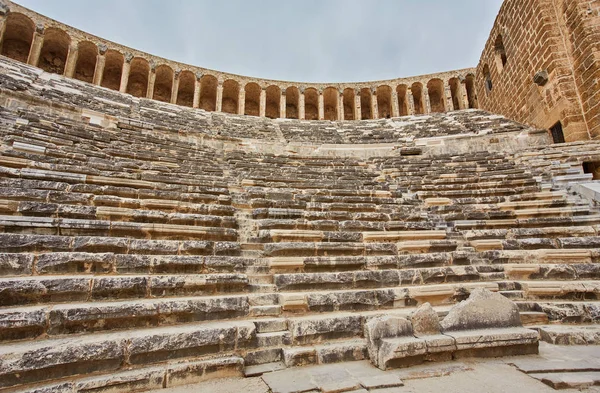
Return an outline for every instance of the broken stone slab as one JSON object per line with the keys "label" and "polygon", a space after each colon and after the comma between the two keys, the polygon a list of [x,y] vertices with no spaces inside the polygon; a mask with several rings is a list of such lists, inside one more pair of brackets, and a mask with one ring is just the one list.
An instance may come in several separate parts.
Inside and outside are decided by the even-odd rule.
{"label": "broken stone slab", "polygon": [[415,335],[418,337],[425,335],[439,335],[441,331],[441,327],[438,314],[429,303],[425,303],[410,315],[410,318]]}
{"label": "broken stone slab", "polygon": [[[386,357],[390,355],[385,350],[395,352],[395,347],[390,349],[392,345],[388,345],[386,349],[382,350],[383,340],[387,338],[394,338],[401,337],[410,340],[413,338],[413,328],[411,322],[405,318],[394,316],[383,316],[370,319],[365,325],[364,334],[366,339],[369,356],[372,362],[379,368],[385,369]],[[385,356],[380,355],[385,352]]]}
{"label": "broken stone slab", "polygon": [[500,294],[484,289],[475,289],[470,295],[468,299],[458,304],[452,308],[446,317],[442,320],[441,325],[443,332],[449,332],[492,328],[496,329],[501,328],[518,327],[522,326],[518,308],[516,304]]}
{"label": "broken stone slab", "polygon": [[545,342],[555,345],[600,345],[600,327],[593,325],[570,326],[550,325],[538,327],[537,329],[540,334],[540,339]]}

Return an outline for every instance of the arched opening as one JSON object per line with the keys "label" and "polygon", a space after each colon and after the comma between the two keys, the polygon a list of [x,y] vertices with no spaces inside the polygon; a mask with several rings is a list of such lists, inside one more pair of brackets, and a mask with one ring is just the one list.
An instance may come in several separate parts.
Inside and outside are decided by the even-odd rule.
{"label": "arched opening", "polygon": [[372,113],[372,96],[370,88],[364,88],[360,90],[361,112],[361,119],[365,120],[373,118]]}
{"label": "arched opening", "polygon": [[190,71],[182,71],[179,77],[179,81],[177,99],[177,105],[180,105],[189,107],[193,107],[193,102],[195,86],[195,82],[196,78],[194,74]]}
{"label": "arched opening", "polygon": [[273,85],[266,88],[266,101],[265,116],[272,119],[280,118],[280,103],[281,91],[279,87]]}
{"label": "arched opening", "polygon": [[245,87],[245,115],[258,116],[260,115],[260,99],[261,89],[259,85],[255,83],[248,83]]}
{"label": "arched opening", "polygon": [[19,13],[9,13],[6,19],[5,29],[2,43],[1,54],[15,60],[25,63],[27,62],[34,34],[35,26],[34,22],[28,17]]}
{"label": "arched opening", "polygon": [[451,78],[449,81],[451,96],[453,106],[453,110],[458,110],[463,109],[462,106],[462,98],[460,94],[460,80],[457,78]]}
{"label": "arched opening", "polygon": [[355,92],[353,88],[348,88],[343,91],[344,120],[350,121],[355,119]]}
{"label": "arched opening", "polygon": [[441,79],[433,79],[428,82],[427,86],[430,104],[431,108],[431,112],[436,113],[440,113],[445,112],[445,93],[444,84]]}
{"label": "arched opening", "polygon": [[98,47],[94,43],[87,41],[83,41],[78,44],[78,53],[76,65],[75,67],[74,78],[86,82],[91,83],[93,82],[98,52]]}
{"label": "arched opening", "polygon": [[411,92],[413,96],[414,108],[414,113],[417,114],[424,114],[423,91],[422,85],[420,82],[416,82],[412,84],[411,88]]}
{"label": "arched opening", "polygon": [[486,91],[489,92],[491,92],[493,88],[493,84],[492,82],[490,70],[488,64],[485,64],[483,70],[483,75],[484,75]]}
{"label": "arched opening", "polygon": [[40,57],[38,67],[49,73],[63,74],[65,67],[71,40],[68,34],[60,29],[52,28],[45,29],[43,45],[40,53]]}
{"label": "arched opening", "polygon": [[126,92],[136,97],[144,98],[147,94],[148,81],[149,71],[150,69],[148,61],[142,58],[137,57],[132,59],[130,67],[130,70]]}
{"label": "arched opening", "polygon": [[103,87],[118,91],[120,87],[120,85],[124,60],[124,56],[120,53],[114,50],[108,50],[105,55],[105,65],[101,85]]}
{"label": "arched opening", "polygon": [[477,108],[478,108],[478,104],[476,92],[475,87],[475,76],[472,74],[468,74],[465,79],[465,85],[467,94],[468,104],[470,109]]}
{"label": "arched opening", "polygon": [[398,85],[396,89],[398,98],[399,111],[399,115],[401,116],[405,116],[409,115],[409,107],[407,97],[408,87],[405,85]]}
{"label": "arched opening", "polygon": [[377,88],[377,94],[378,118],[392,118],[392,100],[391,95],[392,91],[391,87],[386,85],[382,85]]}
{"label": "arched opening", "polygon": [[312,88],[305,89],[305,120],[319,120],[318,105],[318,96],[319,94],[316,89]]}
{"label": "arched opening", "polygon": [[504,67],[507,63],[507,57],[504,45],[502,35],[499,34],[497,37],[494,45],[495,53],[496,64],[499,72],[502,72]]}
{"label": "arched opening", "polygon": [[323,94],[324,106],[324,119],[327,120],[334,121],[338,120],[338,112],[339,92],[335,87],[329,87],[324,90]]}
{"label": "arched opening", "polygon": [[286,90],[286,118],[291,119],[299,119],[299,114],[298,110],[299,102],[299,91],[297,87],[288,87]]}
{"label": "arched opening", "polygon": [[173,83],[173,72],[172,68],[166,65],[159,65],[155,71],[156,75],[155,79],[153,95],[153,99],[155,100],[169,103],[171,100],[172,89]]}
{"label": "arched opening", "polygon": [[211,75],[203,75],[200,81],[201,86],[200,101],[199,105],[200,109],[207,111],[215,111],[216,109],[217,87],[218,83],[217,78]]}
{"label": "arched opening", "polygon": [[227,113],[234,114],[238,114],[239,88],[239,83],[234,80],[226,80],[223,84],[222,106],[221,111]]}

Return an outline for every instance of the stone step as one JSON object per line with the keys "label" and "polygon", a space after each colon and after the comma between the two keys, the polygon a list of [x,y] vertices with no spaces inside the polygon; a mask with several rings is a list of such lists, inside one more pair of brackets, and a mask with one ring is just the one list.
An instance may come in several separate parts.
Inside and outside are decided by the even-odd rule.
{"label": "stone step", "polygon": [[[230,203],[230,195],[188,195],[181,193],[167,191],[155,192],[115,187],[98,187],[90,185],[83,187],[72,186],[66,183],[42,181],[33,181],[21,179],[0,179],[0,197],[5,200],[28,201],[66,205],[121,207],[135,209],[154,210],[195,214],[226,216],[233,216],[236,209],[226,204]],[[195,202],[190,202],[189,198],[193,198]]]}
{"label": "stone step", "polygon": [[241,245],[236,242],[216,242],[193,240],[156,240],[134,239],[122,237],[67,236],[0,233],[0,252],[104,252],[120,254],[167,255],[195,255],[238,256],[241,251]]}
{"label": "stone step", "polygon": [[248,285],[248,277],[244,274],[198,274],[194,275],[132,275],[120,276],[116,275],[106,276],[49,276],[0,278],[0,306],[11,306],[25,304],[34,304],[64,302],[97,301],[107,299],[140,299],[154,297],[192,296],[213,295],[217,293],[223,293],[242,292]]}
{"label": "stone step", "polygon": [[[87,204],[91,200],[97,205],[118,206],[135,208],[142,205],[165,204],[172,206],[177,206],[177,202],[184,204],[230,204],[230,197],[227,192],[212,194],[204,192],[195,192],[191,190],[180,191],[176,190],[158,190],[134,187],[126,184],[122,185],[73,184],[63,181],[59,178],[39,179],[5,178],[0,178],[0,185],[3,189],[12,187],[26,190],[3,191],[1,196],[5,199],[18,198],[21,194],[25,200],[35,199],[49,202]],[[144,203],[140,200],[149,200]]]}
{"label": "stone step", "polygon": [[223,320],[247,317],[251,314],[248,295],[228,295],[223,296],[183,297],[164,299],[141,299],[122,301],[95,301],[87,303],[73,302],[57,304],[11,307],[0,308],[0,341],[30,339],[92,332],[164,326],[213,320]]}
{"label": "stone step", "polygon": [[0,200],[0,212],[6,215],[29,216],[71,219],[79,219],[151,223],[178,224],[208,227],[237,228],[236,218],[211,215],[206,215],[183,213],[168,213],[157,210],[132,209],[123,207],[101,206],[86,206],[37,202],[20,202],[9,200]]}
{"label": "stone step", "polygon": [[0,229],[6,232],[17,233],[38,233],[50,235],[81,235],[81,234],[112,237],[125,236],[160,239],[203,240],[236,241],[238,236],[236,229],[226,228],[203,227],[192,225],[186,225],[151,223],[97,220],[75,219],[28,216],[12,216],[0,215]]}
{"label": "stone step", "polygon": [[[125,334],[121,332],[112,333],[88,334],[84,336],[50,339],[37,342],[26,342],[0,345],[0,358],[2,362],[0,369],[0,388],[16,387],[27,384],[40,383],[66,377],[92,373],[113,373],[133,368],[148,366],[178,359],[192,359],[200,356],[213,355],[229,355],[242,352],[254,346],[255,326],[252,322],[237,321],[233,322],[205,323],[176,326],[130,330]],[[185,367],[182,377],[186,376]],[[193,374],[193,370],[187,370]]]}
{"label": "stone step", "polygon": [[236,356],[226,356],[215,358],[192,360],[174,360],[156,366],[144,367],[139,367],[129,370],[112,372],[103,375],[76,377],[70,377],[68,381],[56,383],[36,384],[22,389],[10,390],[11,393],[52,392],[69,393],[77,393],[91,391],[109,391],[113,393],[129,393],[135,391],[150,391],[199,383],[213,379],[228,378],[238,378],[243,376],[244,358]]}

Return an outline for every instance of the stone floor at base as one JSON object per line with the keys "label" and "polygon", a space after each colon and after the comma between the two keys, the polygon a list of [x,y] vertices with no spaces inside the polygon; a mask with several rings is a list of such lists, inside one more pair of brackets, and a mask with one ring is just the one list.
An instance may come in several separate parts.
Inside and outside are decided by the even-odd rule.
{"label": "stone floor at base", "polygon": [[468,359],[454,362],[434,363],[403,369],[382,371],[374,367],[367,361],[363,361],[293,368],[265,374],[261,377],[216,379],[193,385],[155,391],[155,393],[212,393],[320,393],[349,392],[364,393],[368,392],[383,393],[437,392],[454,393],[553,392],[555,385],[562,392],[571,392],[582,391],[590,393],[600,393],[600,346],[557,346],[540,342],[540,355],[490,359]]}

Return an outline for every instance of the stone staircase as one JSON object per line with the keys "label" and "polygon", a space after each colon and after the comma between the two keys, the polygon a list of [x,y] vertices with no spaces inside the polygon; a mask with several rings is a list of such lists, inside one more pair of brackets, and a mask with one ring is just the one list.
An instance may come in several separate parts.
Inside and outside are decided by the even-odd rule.
{"label": "stone staircase", "polygon": [[[244,128],[208,119],[209,114],[147,101],[55,76],[1,58],[0,96],[5,104],[0,110],[0,392],[132,392],[182,385],[224,375],[256,375],[292,366],[368,359],[365,325],[380,315],[406,316],[427,301],[441,317],[478,287],[497,292],[518,303],[524,325],[598,322],[600,311],[600,211],[584,199],[569,192],[562,176],[590,179],[580,168],[582,161],[596,158],[599,144],[568,144],[510,152],[440,153],[411,145],[387,155],[369,157],[267,152],[251,148],[247,141],[223,145]],[[515,128],[483,121],[480,112],[465,111],[452,114],[464,124],[487,124],[494,133]],[[420,131],[445,133],[432,116],[417,118]],[[107,115],[97,122],[83,109]],[[404,132],[418,138],[411,119]],[[365,135],[351,142],[364,143],[369,137]],[[205,140],[228,128],[218,139]]]}

